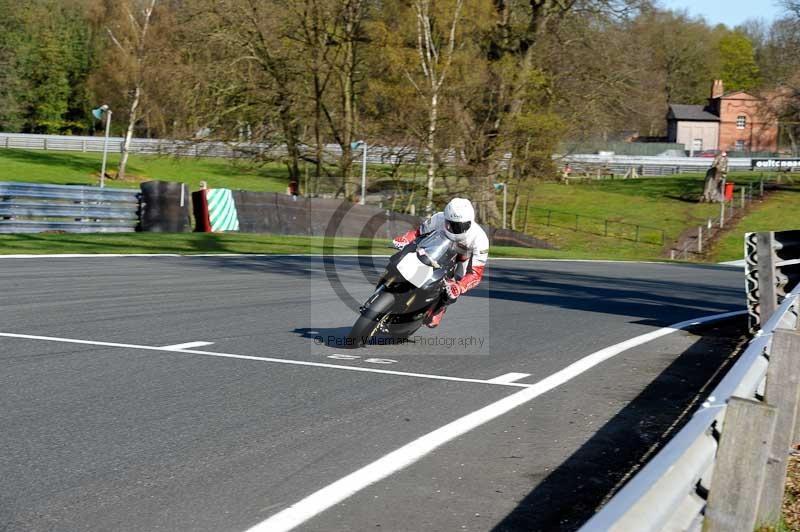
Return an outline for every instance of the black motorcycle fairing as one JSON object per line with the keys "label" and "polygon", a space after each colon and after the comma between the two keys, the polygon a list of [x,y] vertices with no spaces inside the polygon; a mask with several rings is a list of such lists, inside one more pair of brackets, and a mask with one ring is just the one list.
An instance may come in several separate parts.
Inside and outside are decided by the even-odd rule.
{"label": "black motorcycle fairing", "polygon": [[[373,333],[383,332],[399,338],[408,338],[420,327],[425,316],[434,306],[440,304],[445,277],[453,277],[458,254],[454,243],[448,239],[443,231],[435,231],[421,236],[390,257],[386,270],[376,287],[376,291],[360,309],[360,317],[353,329],[366,330],[374,326]],[[433,269],[429,279],[418,287],[406,279],[398,269],[398,265],[409,253],[415,253],[420,261]],[[363,337],[355,347],[363,345]],[[378,303],[380,308],[371,308]],[[350,334],[355,338],[358,334]]]}

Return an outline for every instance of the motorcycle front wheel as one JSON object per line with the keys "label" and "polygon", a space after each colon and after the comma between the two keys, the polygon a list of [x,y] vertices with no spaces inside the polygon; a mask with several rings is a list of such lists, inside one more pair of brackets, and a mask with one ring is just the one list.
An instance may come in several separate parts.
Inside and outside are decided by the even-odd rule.
{"label": "motorcycle front wheel", "polygon": [[380,327],[390,316],[389,312],[394,303],[394,297],[391,293],[381,292],[371,297],[366,304],[347,337],[347,346],[354,348],[359,348],[364,346],[378,331]]}

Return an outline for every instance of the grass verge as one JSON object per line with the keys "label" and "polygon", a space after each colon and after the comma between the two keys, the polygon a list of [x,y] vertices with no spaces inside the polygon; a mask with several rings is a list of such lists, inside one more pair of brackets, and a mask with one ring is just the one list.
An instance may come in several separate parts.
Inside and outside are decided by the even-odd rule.
{"label": "grass verge", "polygon": [[[521,205],[516,217],[517,227],[556,246],[560,251],[534,250],[494,250],[495,257],[499,253],[509,256],[555,258],[586,258],[636,260],[660,260],[667,256],[669,247],[686,228],[701,225],[706,219],[717,215],[717,206],[697,203],[702,190],[703,176],[698,174],[627,180],[584,181],[567,185],[550,182],[537,183],[522,194]],[[108,180],[108,187],[136,188],[141,181],[154,179],[186,182],[191,190],[199,189],[201,181],[206,181],[209,186],[258,191],[283,192],[286,185],[286,169],[279,163],[260,165],[214,158],[173,157],[133,154],[128,168],[129,178],[124,181]],[[0,181],[15,181],[63,184],[97,184],[102,154],[9,149],[0,151]],[[214,235],[220,241],[182,237],[178,240],[165,239],[166,252],[209,252],[221,247],[230,252],[266,252],[270,249],[284,249],[291,246],[261,235],[235,237]],[[53,235],[49,245],[62,249],[74,246],[75,252],[88,249],[121,249],[112,242],[119,236],[99,235],[91,242],[79,239],[84,237]],[[161,247],[144,235],[127,241],[137,253]],[[760,174],[736,173],[730,179],[740,185],[759,180]],[[387,170],[379,166],[370,166],[370,182],[377,186],[378,175]],[[25,245],[23,240],[13,242],[0,240],[4,247],[16,249]],[[109,168],[115,170],[120,154],[109,154]],[[524,206],[528,196],[531,200],[526,214]],[[304,249],[301,239],[293,239],[299,242],[295,247]]]}
{"label": "grass verge", "polygon": [[[203,233],[173,233],[45,234],[26,234],[0,235],[0,255],[19,254],[156,254],[160,253],[175,254],[239,253],[244,254],[322,254],[325,240],[319,237],[234,233],[215,234]],[[600,256],[581,252],[496,246],[490,249],[490,257],[561,259],[614,259],[614,256]],[[356,238],[336,238],[331,247],[334,254],[368,254],[387,255],[392,253],[386,240],[360,240]]]}
{"label": "grass verge", "polygon": [[[257,165],[218,158],[176,158],[178,157],[132,154],[129,159],[126,181],[107,179],[106,186],[120,188],[138,188],[140,182],[152,180],[177,181],[186,183],[192,191],[199,189],[201,181],[207,181],[209,188],[228,188],[258,191],[283,192],[286,188],[286,169],[278,163]],[[8,149],[0,151],[0,181],[17,181],[33,183],[96,185],[99,179],[102,155],[98,153],[82,153]],[[119,159],[119,153],[110,153],[108,157],[109,173],[115,173]]]}
{"label": "grass verge", "polygon": [[743,259],[744,234],[748,232],[769,231],[777,231],[793,229],[800,229],[800,223],[795,213],[800,212],[800,187],[796,186],[772,192],[766,200],[755,206],[751,212],[726,232],[724,236],[717,242],[712,253],[712,261],[717,262]]}
{"label": "grass verge", "polygon": [[[702,193],[704,176],[687,174],[660,178],[590,181],[575,184],[541,183],[532,188],[530,205],[527,214],[527,232],[551,243],[560,249],[583,256],[637,260],[661,259],[668,254],[669,247],[687,228],[701,225],[718,214],[719,206],[697,202]],[[730,176],[737,187],[759,181],[760,174],[743,173]],[[525,225],[525,214],[523,208],[516,218],[517,228]]]}

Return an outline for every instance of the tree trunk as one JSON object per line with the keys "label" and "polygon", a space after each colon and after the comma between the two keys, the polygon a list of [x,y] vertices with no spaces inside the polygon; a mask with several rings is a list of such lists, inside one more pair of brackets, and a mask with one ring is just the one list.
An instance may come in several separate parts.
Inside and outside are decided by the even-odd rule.
{"label": "tree trunk", "polygon": [[722,176],[721,172],[718,172],[716,168],[710,168],[707,173],[705,178],[703,195],[700,201],[709,202],[717,202],[722,200],[722,196],[724,192],[720,190],[722,181]]}
{"label": "tree trunk", "polygon": [[348,9],[348,18],[345,24],[345,34],[347,38],[345,44],[345,62],[341,79],[342,89],[344,122],[342,136],[342,159],[340,164],[345,191],[345,195],[350,201],[354,200],[356,188],[351,180],[352,166],[352,144],[354,140],[355,124],[355,104],[354,100],[355,94],[355,82],[354,77],[356,65],[355,30],[357,20],[360,16],[360,2],[355,2]]}
{"label": "tree trunk", "polygon": [[432,93],[431,97],[429,115],[429,123],[426,147],[428,151],[427,179],[426,214],[431,214],[433,211],[433,194],[436,169],[435,134],[436,134],[438,107],[438,91]]}
{"label": "tree trunk", "polygon": [[519,195],[518,190],[515,194],[514,202],[511,213],[511,230],[517,230],[516,222],[516,218],[519,205],[521,199]]}
{"label": "tree trunk", "polygon": [[289,175],[289,182],[294,181],[299,183],[300,178],[299,161],[300,157],[299,148],[297,142],[297,126],[293,123],[290,106],[288,102],[289,95],[284,93],[280,93],[281,104],[279,109],[279,113],[282,131],[285,138],[288,159],[286,162]]}
{"label": "tree trunk", "polygon": [[140,83],[137,82],[135,87],[130,109],[128,125],[122,147],[122,152],[116,179],[125,180],[127,162],[129,157],[130,146],[136,124],[141,92],[140,87]]}

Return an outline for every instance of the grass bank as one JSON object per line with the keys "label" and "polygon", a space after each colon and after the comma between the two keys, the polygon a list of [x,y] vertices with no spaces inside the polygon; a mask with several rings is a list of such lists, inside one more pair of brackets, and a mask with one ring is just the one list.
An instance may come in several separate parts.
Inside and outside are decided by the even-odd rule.
{"label": "grass bank", "polygon": [[[528,212],[527,232],[544,239],[562,250],[584,256],[642,260],[660,259],[668,255],[669,244],[675,241],[685,229],[703,224],[707,219],[717,216],[720,207],[697,202],[702,193],[704,176],[692,174],[655,178],[591,181],[576,184],[542,183],[531,188]],[[760,174],[743,173],[730,175],[738,186],[759,182]],[[524,227],[525,213],[523,208],[517,217],[517,227]],[[662,230],[664,243],[662,247]]]}
{"label": "grass bank", "polygon": [[800,210],[800,186],[794,186],[775,191],[768,195],[768,199],[758,204],[743,218],[734,226],[727,231],[714,247],[712,254],[712,260],[717,262],[743,259],[744,234],[748,232],[794,230],[800,229],[800,219],[797,215]]}
{"label": "grass bank", "polygon": [[[702,192],[703,176],[698,174],[628,180],[611,180],[576,182],[566,185],[553,182],[536,183],[522,196],[516,219],[517,227],[556,246],[560,251],[536,250],[502,252],[517,256],[643,260],[661,259],[669,254],[665,250],[687,228],[702,224],[706,219],[717,215],[717,207],[696,202]],[[130,158],[127,181],[107,180],[109,187],[137,187],[141,181],[154,179],[186,182],[191,190],[197,190],[203,180],[212,187],[281,192],[286,188],[286,169],[278,163],[260,165],[214,158],[172,157],[133,154]],[[284,250],[293,246],[277,237],[262,235],[225,235],[208,238],[197,236],[175,238],[98,235],[91,238],[84,236],[43,235],[58,249],[74,250],[121,248],[114,239],[132,246],[136,253],[165,248],[169,252],[209,252],[220,246],[220,251],[268,253],[270,249]],[[9,149],[0,151],[0,181],[16,181],[63,184],[97,184],[102,154]],[[739,184],[757,181],[759,174],[731,174],[731,179]],[[0,240],[6,248],[20,249],[28,236],[21,235],[18,241]],[[371,181],[387,169],[375,165],[369,169]],[[119,154],[109,154],[109,168],[116,170]],[[294,249],[303,250],[307,244],[297,244]],[[527,215],[524,208],[529,197]],[[302,237],[293,238],[302,243]]]}
{"label": "grass bank", "polygon": [[[325,244],[324,239],[319,237],[229,233],[219,234],[195,233],[121,233],[117,234],[30,234],[0,235],[0,255],[19,254],[156,254],[160,253],[177,254],[239,253],[244,254],[322,254]],[[366,254],[387,255],[393,253],[385,239],[361,240],[354,238],[338,238],[330,245],[334,254]],[[490,250],[490,257],[584,259],[597,258],[584,253],[496,246]]]}
{"label": "grass bank", "polygon": [[[215,158],[174,157],[132,154],[129,159],[126,181],[107,179],[106,186],[121,188],[137,188],[140,182],[151,180],[178,181],[186,183],[192,190],[200,189],[200,181],[206,181],[211,188],[229,188],[259,191],[284,192],[286,188],[286,168],[277,163],[258,165]],[[98,153],[85,153],[8,149],[0,151],[0,181],[18,181],[34,183],[96,185],[99,179],[102,155]],[[119,154],[110,153],[108,159],[109,173],[115,173],[119,160]]]}

